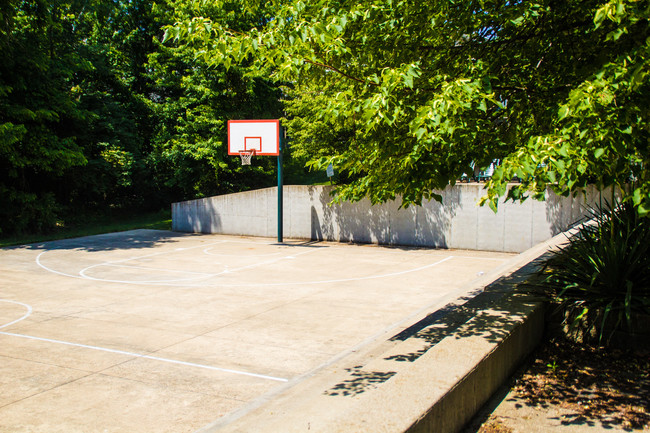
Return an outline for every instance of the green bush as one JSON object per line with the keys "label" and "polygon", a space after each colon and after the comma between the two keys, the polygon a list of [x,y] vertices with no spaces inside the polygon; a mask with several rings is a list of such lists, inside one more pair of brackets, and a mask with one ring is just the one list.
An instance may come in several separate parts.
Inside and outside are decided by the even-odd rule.
{"label": "green bush", "polygon": [[4,236],[17,234],[34,233],[45,233],[52,230],[56,226],[57,214],[59,208],[52,193],[44,193],[40,194],[23,192],[15,189],[4,188],[0,184],[0,234]]}
{"label": "green bush", "polygon": [[624,203],[613,207],[609,206],[592,210],[592,219],[581,227],[577,234],[569,238],[568,245],[553,253],[540,272],[541,283],[552,300],[558,303],[571,330],[581,329],[588,333],[596,333],[600,344],[606,330],[633,330],[633,316],[650,314],[650,218],[639,216],[631,203]]}

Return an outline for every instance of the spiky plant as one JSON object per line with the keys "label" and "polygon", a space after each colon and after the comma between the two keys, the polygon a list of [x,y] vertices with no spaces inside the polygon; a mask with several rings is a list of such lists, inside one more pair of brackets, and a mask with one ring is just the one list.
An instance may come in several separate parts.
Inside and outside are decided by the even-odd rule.
{"label": "spiky plant", "polygon": [[579,327],[589,333],[594,329],[598,330],[599,343],[602,342],[606,326],[614,330],[626,328],[632,330],[634,314],[650,314],[650,217],[640,217],[631,203],[624,203],[615,206],[593,209],[591,221],[583,225],[575,236],[570,237],[567,245],[554,253],[541,270],[541,280],[552,299],[559,302],[567,317],[572,331]]}

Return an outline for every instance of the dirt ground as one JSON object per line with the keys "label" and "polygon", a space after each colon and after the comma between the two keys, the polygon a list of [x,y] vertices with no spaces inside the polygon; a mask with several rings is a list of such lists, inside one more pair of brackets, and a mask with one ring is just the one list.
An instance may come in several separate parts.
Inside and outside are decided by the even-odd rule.
{"label": "dirt ground", "polygon": [[560,338],[545,339],[528,361],[504,388],[486,406],[466,429],[464,433],[490,433],[545,432],[552,430],[556,432],[615,432],[650,431],[650,351],[646,348],[642,350],[610,350],[585,347]]}

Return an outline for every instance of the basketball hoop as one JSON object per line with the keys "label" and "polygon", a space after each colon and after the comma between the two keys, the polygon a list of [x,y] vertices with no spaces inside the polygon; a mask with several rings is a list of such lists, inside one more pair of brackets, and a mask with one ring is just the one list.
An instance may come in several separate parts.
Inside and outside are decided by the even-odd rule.
{"label": "basketball hoop", "polygon": [[251,159],[252,157],[255,153],[255,149],[250,149],[252,150],[239,150],[239,154],[241,158],[241,161],[242,165],[251,165]]}

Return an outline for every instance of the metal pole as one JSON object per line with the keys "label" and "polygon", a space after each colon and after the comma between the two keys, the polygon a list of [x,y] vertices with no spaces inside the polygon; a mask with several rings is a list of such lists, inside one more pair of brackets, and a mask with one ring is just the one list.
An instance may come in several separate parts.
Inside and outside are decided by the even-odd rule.
{"label": "metal pole", "polygon": [[278,226],[277,231],[278,243],[283,243],[283,175],[282,171],[283,147],[283,130],[280,124],[279,131],[279,151],[277,160],[278,162],[277,174],[278,178],[278,201],[277,222]]}

